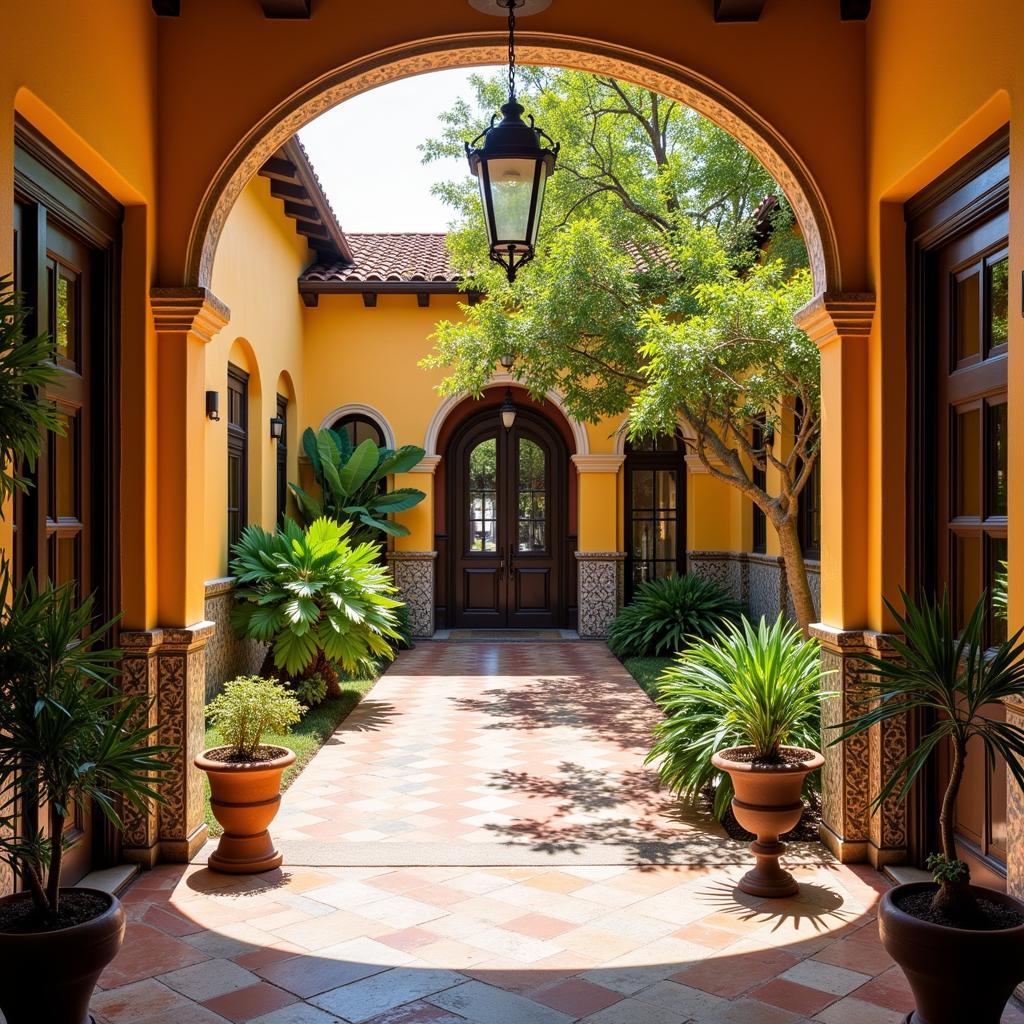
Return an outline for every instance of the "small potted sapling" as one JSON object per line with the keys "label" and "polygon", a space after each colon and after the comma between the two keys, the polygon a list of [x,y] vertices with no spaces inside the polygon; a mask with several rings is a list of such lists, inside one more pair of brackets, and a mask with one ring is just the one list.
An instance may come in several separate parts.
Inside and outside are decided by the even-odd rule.
{"label": "small potted sapling", "polygon": [[258,873],[279,867],[283,858],[275,848],[268,829],[280,806],[280,790],[283,771],[295,762],[296,754],[285,747],[263,745],[266,733],[283,733],[299,720],[306,709],[277,681],[254,676],[238,678],[227,683],[222,693],[207,705],[207,717],[225,741],[223,745],[208,749],[195,759],[196,766],[207,773],[211,788],[211,809],[224,830],[216,850],[210,857],[208,866],[212,870],[236,874]]}
{"label": "small potted sapling", "polygon": [[1003,758],[1015,785],[1024,787],[1024,731],[994,712],[1003,700],[1024,701],[1024,645],[1021,630],[995,648],[985,649],[986,595],[982,596],[959,637],[947,597],[916,602],[903,593],[904,614],[890,607],[901,635],[889,640],[896,660],[866,658],[876,677],[863,680],[870,692],[862,713],[839,726],[838,743],[895,717],[923,712],[924,730],[913,749],[883,782],[872,803],[875,809],[889,798],[904,799],[934,753],[946,744],[950,761],[939,818],[941,849],[926,860],[934,880],[900,885],[883,894],[878,913],[881,942],[908,978],[917,1005],[913,1020],[922,1024],[997,1024],[1014,987],[1024,979],[1024,904],[1006,893],[971,884],[969,867],[959,856],[955,834],[956,806],[968,755],[984,756],[990,767]]}
{"label": "small potted sapling", "polygon": [[822,674],[818,644],[780,616],[771,626],[762,618],[756,627],[744,619],[739,626],[727,621],[711,639],[694,639],[659,680],[658,702],[667,717],[656,728],[656,740],[647,761],[659,761],[662,781],[677,792],[692,795],[717,772],[730,778],[734,795],[731,806],[738,823],[757,837],[750,847],[756,865],[738,882],[742,891],[762,897],[786,897],[798,892],[797,882],[778,862],[786,847],[778,838],[799,824],[803,809],[801,795],[807,776],[823,765],[822,755],[805,744],[818,738]]}

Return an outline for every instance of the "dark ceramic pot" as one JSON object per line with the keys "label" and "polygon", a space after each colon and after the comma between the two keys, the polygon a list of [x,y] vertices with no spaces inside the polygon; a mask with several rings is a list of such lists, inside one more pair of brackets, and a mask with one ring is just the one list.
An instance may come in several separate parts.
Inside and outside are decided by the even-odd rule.
{"label": "dark ceramic pot", "polygon": [[[878,911],[880,936],[886,950],[905,973],[914,995],[916,1009],[906,1020],[916,1024],[999,1024],[1004,1008],[1016,985],[1024,980],[1024,926],[995,931],[960,929],[924,921],[899,909],[896,901],[902,896],[936,888],[930,881],[897,886],[883,895]],[[1005,893],[971,885],[972,892],[993,902],[1010,906],[1024,914],[1024,904]]]}
{"label": "dark ceramic pot", "polygon": [[[23,934],[0,934],[0,1007],[8,1024],[89,1024],[89,1005],[98,977],[120,950],[125,930],[125,915],[118,898],[98,890],[80,889],[63,891],[87,891],[103,898],[108,904],[107,909],[91,920],[55,931]],[[30,898],[24,892],[0,899],[0,906]]]}
{"label": "dark ceramic pot", "polygon": [[742,891],[761,897],[778,898],[792,896],[798,892],[798,884],[792,876],[780,866],[779,859],[787,847],[778,838],[798,825],[803,812],[801,794],[805,776],[824,765],[824,758],[818,752],[808,752],[814,756],[797,766],[761,766],[745,760],[736,760],[734,756],[751,748],[733,748],[713,754],[712,762],[717,769],[728,773],[733,783],[735,794],[731,806],[739,824],[758,838],[749,847],[755,858],[755,865],[738,883]]}
{"label": "dark ceramic pot", "polygon": [[211,870],[234,874],[260,873],[279,867],[283,857],[276,849],[268,830],[269,825],[278,812],[281,802],[280,789],[283,770],[296,761],[296,754],[282,747],[282,754],[272,760],[248,763],[230,763],[208,758],[209,751],[195,758],[194,764],[208,775],[211,787],[211,810],[224,830],[216,850],[210,857],[208,866]]}

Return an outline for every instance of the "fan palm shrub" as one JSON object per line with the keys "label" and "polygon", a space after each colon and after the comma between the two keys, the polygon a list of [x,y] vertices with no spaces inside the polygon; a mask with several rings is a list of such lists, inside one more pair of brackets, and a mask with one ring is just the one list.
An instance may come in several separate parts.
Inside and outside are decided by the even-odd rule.
{"label": "fan palm shrub", "polygon": [[[726,748],[753,746],[755,761],[768,764],[778,760],[783,745],[815,750],[820,746],[820,715],[822,672],[817,641],[805,638],[799,627],[780,616],[770,626],[763,617],[756,627],[744,618],[739,624],[728,622],[710,639],[695,639],[661,675],[657,701],[666,716],[655,728],[656,740],[646,762],[658,761],[661,782],[683,797],[693,799],[709,786],[714,786],[713,812],[718,821],[724,817],[734,793],[731,779],[712,765],[712,755]],[[810,774],[804,787],[817,785]]]}
{"label": "fan palm shrub", "polygon": [[270,645],[268,660],[277,668],[294,676],[312,667],[335,661],[348,671],[371,671],[377,660],[392,658],[392,643],[399,639],[395,612],[400,603],[389,596],[395,592],[389,572],[378,563],[379,545],[351,542],[352,524],[323,517],[304,529],[287,516],[273,533],[254,525],[248,526],[232,549],[231,572],[238,578],[231,624],[243,636]]}
{"label": "fan palm shrub", "polygon": [[424,500],[426,493],[414,488],[385,489],[386,476],[411,470],[423,458],[424,449],[411,445],[395,450],[380,448],[369,438],[354,448],[347,432],[324,429],[317,431],[307,428],[302,437],[303,449],[311,464],[315,481],[320,490],[319,500],[294,483],[289,485],[295,495],[301,516],[307,524],[324,517],[353,524],[351,540],[355,543],[381,539],[381,535],[408,536],[409,528],[390,519],[390,515],[413,507]]}
{"label": "fan palm shrub", "polygon": [[118,798],[143,811],[149,801],[164,801],[157,788],[159,775],[169,768],[163,757],[173,749],[150,742],[157,729],[146,725],[148,699],[123,696],[114,687],[121,652],[103,647],[114,622],[95,626],[95,600],[90,596],[79,602],[75,583],[37,588],[31,578],[15,589],[4,566],[0,588],[0,855],[23,881],[31,896],[35,921],[44,929],[60,921],[62,864],[65,824],[80,809],[96,806],[116,828],[122,828]]}
{"label": "fan palm shrub", "polygon": [[672,655],[684,648],[690,638],[709,638],[726,623],[737,622],[742,615],[742,606],[715,583],[691,574],[684,574],[649,581],[640,585],[632,601],[622,609],[610,627],[608,643],[612,651],[619,657]]}
{"label": "fan palm shrub", "polygon": [[950,765],[939,816],[941,850],[927,860],[937,886],[933,902],[935,911],[955,921],[970,922],[976,913],[976,900],[969,886],[969,866],[958,858],[955,840],[956,803],[964,777],[969,744],[973,738],[980,744],[990,770],[1002,758],[1018,786],[1024,787],[1024,729],[993,715],[993,709],[1009,698],[1019,701],[1024,697],[1024,645],[1021,630],[995,648],[987,648],[984,641],[987,595],[980,597],[962,632],[958,633],[947,594],[936,600],[923,595],[917,602],[901,591],[902,614],[887,602],[900,634],[889,641],[897,659],[864,658],[875,674],[863,681],[869,692],[860,715],[835,727],[841,734],[831,742],[838,743],[898,716],[923,710],[927,724],[912,750],[883,781],[871,805],[876,808],[892,795],[903,801],[933,754],[945,743],[949,745]]}

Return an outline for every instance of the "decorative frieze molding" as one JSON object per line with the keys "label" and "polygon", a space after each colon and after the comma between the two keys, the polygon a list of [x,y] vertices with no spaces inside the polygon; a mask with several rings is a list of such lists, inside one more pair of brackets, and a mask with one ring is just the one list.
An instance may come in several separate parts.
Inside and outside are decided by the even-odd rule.
{"label": "decorative frieze molding", "polygon": [[874,293],[836,292],[826,292],[818,295],[796,313],[793,320],[820,349],[837,337],[866,336],[870,334],[876,303]]}
{"label": "decorative frieze molding", "polygon": [[405,602],[408,608],[410,627],[415,638],[430,639],[435,632],[434,607],[436,551],[393,551],[388,553],[388,559],[401,600]]}
{"label": "decorative frieze molding", "polygon": [[408,471],[414,473],[422,473],[434,475],[437,467],[441,463],[442,456],[438,455],[425,455],[418,464]]}
{"label": "decorative frieze molding", "polygon": [[610,453],[600,453],[596,454],[575,454],[571,456],[571,460],[579,473],[617,473],[624,463],[626,457],[622,454]]}
{"label": "decorative frieze molding", "polygon": [[576,552],[578,584],[578,632],[581,638],[602,639],[608,635],[608,630],[623,605],[625,552],[613,551],[609,552]]}
{"label": "decorative frieze molding", "polygon": [[207,288],[196,287],[192,288],[152,288],[150,296],[152,315],[157,333],[192,333],[208,343],[230,320],[230,309]]}

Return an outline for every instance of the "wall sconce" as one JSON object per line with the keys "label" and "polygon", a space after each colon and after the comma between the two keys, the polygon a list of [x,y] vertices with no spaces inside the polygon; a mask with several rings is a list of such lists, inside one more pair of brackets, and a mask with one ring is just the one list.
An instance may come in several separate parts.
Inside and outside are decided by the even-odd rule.
{"label": "wall sconce", "polygon": [[510,353],[499,356],[499,361],[502,367],[507,371],[511,371],[514,364],[515,356]]}
{"label": "wall sconce", "polygon": [[270,418],[270,435],[272,440],[279,441],[283,438],[285,422],[282,417],[276,415]]}
{"label": "wall sconce", "polygon": [[220,416],[219,410],[220,404],[220,396],[218,391],[209,389],[206,393],[206,397],[205,401],[207,418],[213,421],[220,421]]}

